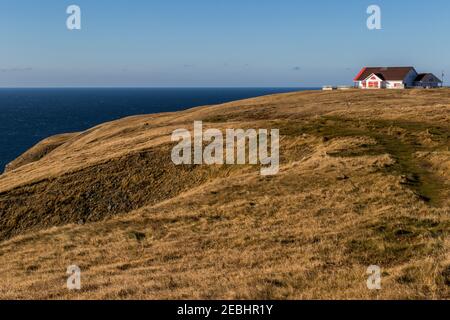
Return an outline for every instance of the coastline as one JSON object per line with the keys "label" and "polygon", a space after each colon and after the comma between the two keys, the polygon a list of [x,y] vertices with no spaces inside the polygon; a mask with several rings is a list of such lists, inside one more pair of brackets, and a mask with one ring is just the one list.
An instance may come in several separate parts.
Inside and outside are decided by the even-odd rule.
{"label": "coastline", "polygon": [[[386,91],[363,92],[355,90],[336,92],[295,92],[250,99],[156,115],[134,116],[102,124],[72,137],[38,160],[16,168],[0,177],[0,204],[3,214],[0,224],[2,283],[7,283],[8,291],[0,291],[1,298],[72,298],[71,293],[56,284],[60,268],[76,261],[83,271],[85,282],[91,289],[78,294],[87,299],[121,299],[125,290],[127,299],[162,299],[181,298],[187,293],[212,299],[239,298],[254,299],[369,299],[373,296],[365,287],[364,271],[374,262],[382,266],[385,273],[380,299],[419,299],[432,289],[422,283],[434,283],[433,296],[445,298],[448,265],[448,252],[450,181],[449,127],[450,97],[448,90]],[[275,176],[261,177],[258,165],[191,165],[176,166],[170,161],[172,131],[181,128],[191,128],[195,120],[202,120],[206,128],[276,128],[280,130],[280,172]],[[34,290],[26,266],[34,266],[33,274],[40,277],[42,290]],[[108,286],[103,281],[102,272],[109,272]],[[168,286],[169,277],[178,286]],[[398,281],[406,276],[414,282]],[[336,291],[329,291],[331,280]]]}
{"label": "coastline", "polygon": [[18,88],[14,89],[0,89],[0,117],[4,124],[0,129],[0,143],[2,147],[2,153],[0,157],[0,165],[1,171],[9,163],[40,141],[54,135],[70,132],[79,132],[102,123],[119,119],[124,117],[142,114],[152,114],[162,112],[172,112],[202,105],[209,105],[223,103],[241,99],[276,93],[288,92],[305,89],[281,88],[99,88]]}

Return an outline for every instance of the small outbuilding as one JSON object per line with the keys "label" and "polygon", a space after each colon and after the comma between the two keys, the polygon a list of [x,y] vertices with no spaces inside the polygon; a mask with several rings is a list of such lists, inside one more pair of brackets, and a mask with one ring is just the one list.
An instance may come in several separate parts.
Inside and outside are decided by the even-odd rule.
{"label": "small outbuilding", "polygon": [[436,88],[442,85],[442,81],[433,74],[431,73],[423,73],[418,75],[413,84],[414,87],[427,88]]}

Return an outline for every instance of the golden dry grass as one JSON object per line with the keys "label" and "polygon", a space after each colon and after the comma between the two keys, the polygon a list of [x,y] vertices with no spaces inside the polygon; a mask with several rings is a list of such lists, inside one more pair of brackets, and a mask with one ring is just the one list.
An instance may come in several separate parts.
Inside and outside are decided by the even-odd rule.
{"label": "golden dry grass", "polygon": [[[450,228],[449,178],[450,174],[450,90],[311,92],[282,94],[193,109],[176,113],[132,117],[101,125],[82,133],[73,134],[50,150],[43,144],[37,146],[0,179],[0,298],[27,299],[232,299],[448,299],[450,280],[449,232]],[[281,133],[281,171],[277,176],[261,177],[256,166],[174,166],[170,161],[170,133],[177,128],[191,128],[194,120],[203,120],[206,126],[222,128],[279,128]],[[366,268],[373,263],[383,268],[382,290],[372,291],[366,288]],[[66,290],[66,268],[74,264],[80,266],[82,273],[82,291]]]}

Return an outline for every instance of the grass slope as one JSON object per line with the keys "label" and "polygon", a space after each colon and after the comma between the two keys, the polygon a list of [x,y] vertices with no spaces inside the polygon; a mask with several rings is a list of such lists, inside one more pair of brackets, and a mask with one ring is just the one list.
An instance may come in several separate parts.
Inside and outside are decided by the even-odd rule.
{"label": "grass slope", "polygon": [[[412,298],[449,298],[450,272],[449,238],[450,214],[450,90],[311,92],[282,94],[187,110],[182,112],[131,117],[98,126],[85,132],[45,140],[16,161],[0,179],[0,298],[78,299],[231,298],[260,299],[335,298]],[[193,120],[203,120],[206,127],[225,128],[279,128],[281,136],[281,172],[276,176],[262,177],[255,166],[174,166],[170,160],[170,133],[177,128],[192,128]],[[369,291],[366,286],[366,268],[374,263],[383,269],[382,291]],[[75,263],[82,272],[82,290],[74,293],[66,289],[66,268]]]}

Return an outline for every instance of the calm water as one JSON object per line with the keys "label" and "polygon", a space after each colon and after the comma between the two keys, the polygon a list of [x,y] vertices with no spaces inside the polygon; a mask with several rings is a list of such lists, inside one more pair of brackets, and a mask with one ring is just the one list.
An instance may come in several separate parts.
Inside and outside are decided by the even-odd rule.
{"label": "calm water", "polygon": [[241,99],[276,93],[280,93],[303,90],[307,89],[283,88],[244,88],[234,89],[230,88],[184,89],[127,89],[0,89],[0,171],[3,171],[5,165],[42,139],[55,134],[85,130],[100,123],[132,115],[181,110],[196,106],[221,103]]}

